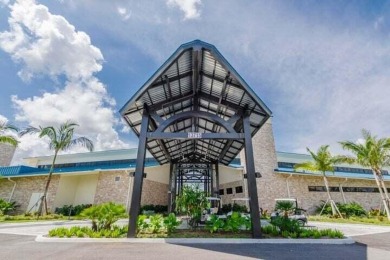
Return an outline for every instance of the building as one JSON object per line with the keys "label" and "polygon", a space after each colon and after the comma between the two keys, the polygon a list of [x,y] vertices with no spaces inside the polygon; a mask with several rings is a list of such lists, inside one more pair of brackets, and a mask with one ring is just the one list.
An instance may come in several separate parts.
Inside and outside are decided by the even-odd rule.
{"label": "building", "polygon": [[[114,201],[126,205],[132,216],[137,215],[141,204],[166,204],[171,210],[177,194],[185,183],[199,183],[210,196],[221,196],[223,203],[231,203],[233,198],[251,198],[246,203],[250,206],[254,238],[260,235],[258,211],[260,207],[264,210],[273,210],[275,198],[296,197],[301,206],[311,212],[326,196],[321,175],[293,171],[294,163],[309,160],[305,154],[277,153],[275,149],[270,110],[213,45],[197,40],[180,46],[125,105],[119,112],[139,139],[138,149],[98,152],[59,156],[48,196],[48,204],[51,209],[63,205],[89,203],[96,204],[108,201]],[[48,157],[26,158],[26,165],[0,168],[0,172],[5,178],[0,181],[0,197],[18,201],[22,205],[21,210],[35,210],[44,189],[45,180],[52,158]],[[380,207],[380,199],[373,177],[368,170],[340,164],[333,175],[328,175],[334,201],[357,201],[368,209]],[[129,229],[129,237],[135,236],[135,222],[131,222]],[[390,180],[387,173],[384,180]]]}
{"label": "building", "polygon": [[15,151],[15,147],[9,144],[4,143],[0,143],[0,167],[3,166],[9,166],[11,162]]}

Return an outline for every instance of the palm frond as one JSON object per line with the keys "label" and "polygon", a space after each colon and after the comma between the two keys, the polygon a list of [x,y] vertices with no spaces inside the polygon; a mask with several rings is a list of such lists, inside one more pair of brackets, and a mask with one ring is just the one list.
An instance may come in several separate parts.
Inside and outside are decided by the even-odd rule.
{"label": "palm frond", "polygon": [[79,137],[75,139],[74,139],[70,142],[66,148],[67,149],[68,149],[75,145],[79,145],[85,147],[90,151],[93,151],[94,147],[93,142],[89,139],[85,137]]}
{"label": "palm frond", "polygon": [[314,172],[318,172],[320,171],[315,164],[316,163],[310,162],[302,162],[304,163],[299,163],[294,165],[294,169],[297,170],[304,170]]}
{"label": "palm frond", "polygon": [[0,138],[0,143],[7,143],[11,145],[16,147],[17,146],[19,142],[18,141],[15,137],[7,135],[1,135]]}
{"label": "palm frond", "polygon": [[21,136],[21,137],[27,134],[35,134],[40,133],[41,129],[40,128],[32,127],[34,126],[30,126],[24,129],[19,132],[19,136]]}
{"label": "palm frond", "polygon": [[345,163],[351,164],[356,163],[356,158],[350,156],[342,155],[337,155],[339,156],[334,156],[332,159],[332,161],[334,164]]}
{"label": "palm frond", "polygon": [[5,121],[0,121],[0,132],[3,132],[8,130],[11,131],[17,132],[20,130],[17,127],[11,124],[9,124]]}

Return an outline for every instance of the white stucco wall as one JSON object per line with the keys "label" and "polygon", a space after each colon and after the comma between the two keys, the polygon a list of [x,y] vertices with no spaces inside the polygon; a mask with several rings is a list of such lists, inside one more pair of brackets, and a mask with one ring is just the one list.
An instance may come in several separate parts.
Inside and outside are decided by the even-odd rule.
{"label": "white stucco wall", "polygon": [[233,182],[240,181],[243,179],[243,169],[237,168],[228,167],[223,165],[219,165],[219,181],[220,185]]}
{"label": "white stucco wall", "polygon": [[78,176],[78,184],[74,200],[74,205],[85,204],[92,204],[94,200],[97,185],[98,179],[98,174],[94,174],[90,175]]}
{"label": "white stucco wall", "polygon": [[146,171],[147,175],[146,179],[149,180],[161,183],[168,184],[169,182],[169,172],[170,168],[169,164],[164,164],[166,165],[150,167],[145,168],[145,173]]}
{"label": "white stucco wall", "polygon": [[94,201],[98,178],[98,174],[89,174],[87,175],[70,175],[72,176],[61,175],[59,185],[54,203],[54,207],[60,207],[64,205],[92,204]]}

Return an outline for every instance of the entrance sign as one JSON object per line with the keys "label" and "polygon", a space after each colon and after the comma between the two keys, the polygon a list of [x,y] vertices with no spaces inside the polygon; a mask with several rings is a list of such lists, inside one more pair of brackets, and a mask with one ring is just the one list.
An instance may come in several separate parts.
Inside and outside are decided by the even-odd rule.
{"label": "entrance sign", "polygon": [[188,138],[193,139],[201,139],[202,137],[202,133],[194,132],[189,132],[188,134]]}

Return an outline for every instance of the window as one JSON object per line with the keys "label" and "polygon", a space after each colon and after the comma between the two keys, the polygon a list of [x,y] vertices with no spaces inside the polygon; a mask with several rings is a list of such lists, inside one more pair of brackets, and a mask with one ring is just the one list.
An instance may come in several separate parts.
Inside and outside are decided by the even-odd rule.
{"label": "window", "polygon": [[116,176],[115,178],[115,182],[121,181],[120,180],[120,176]]}
{"label": "window", "polygon": [[243,193],[243,187],[242,186],[238,186],[236,187],[235,188],[235,192],[238,193]]}
{"label": "window", "polygon": [[[377,193],[379,192],[378,188],[374,187],[343,187],[343,192],[352,192],[371,193]],[[325,186],[308,186],[309,193],[310,192],[326,192],[326,190]],[[332,192],[340,192],[340,188],[338,187],[333,186],[329,187],[331,193]],[[387,191],[390,192],[390,188],[387,188]]]}
{"label": "window", "polygon": [[224,189],[220,189],[219,191],[219,195],[224,195]]}
{"label": "window", "polygon": [[227,194],[232,194],[233,193],[233,189],[231,188],[227,188],[226,191]]}

